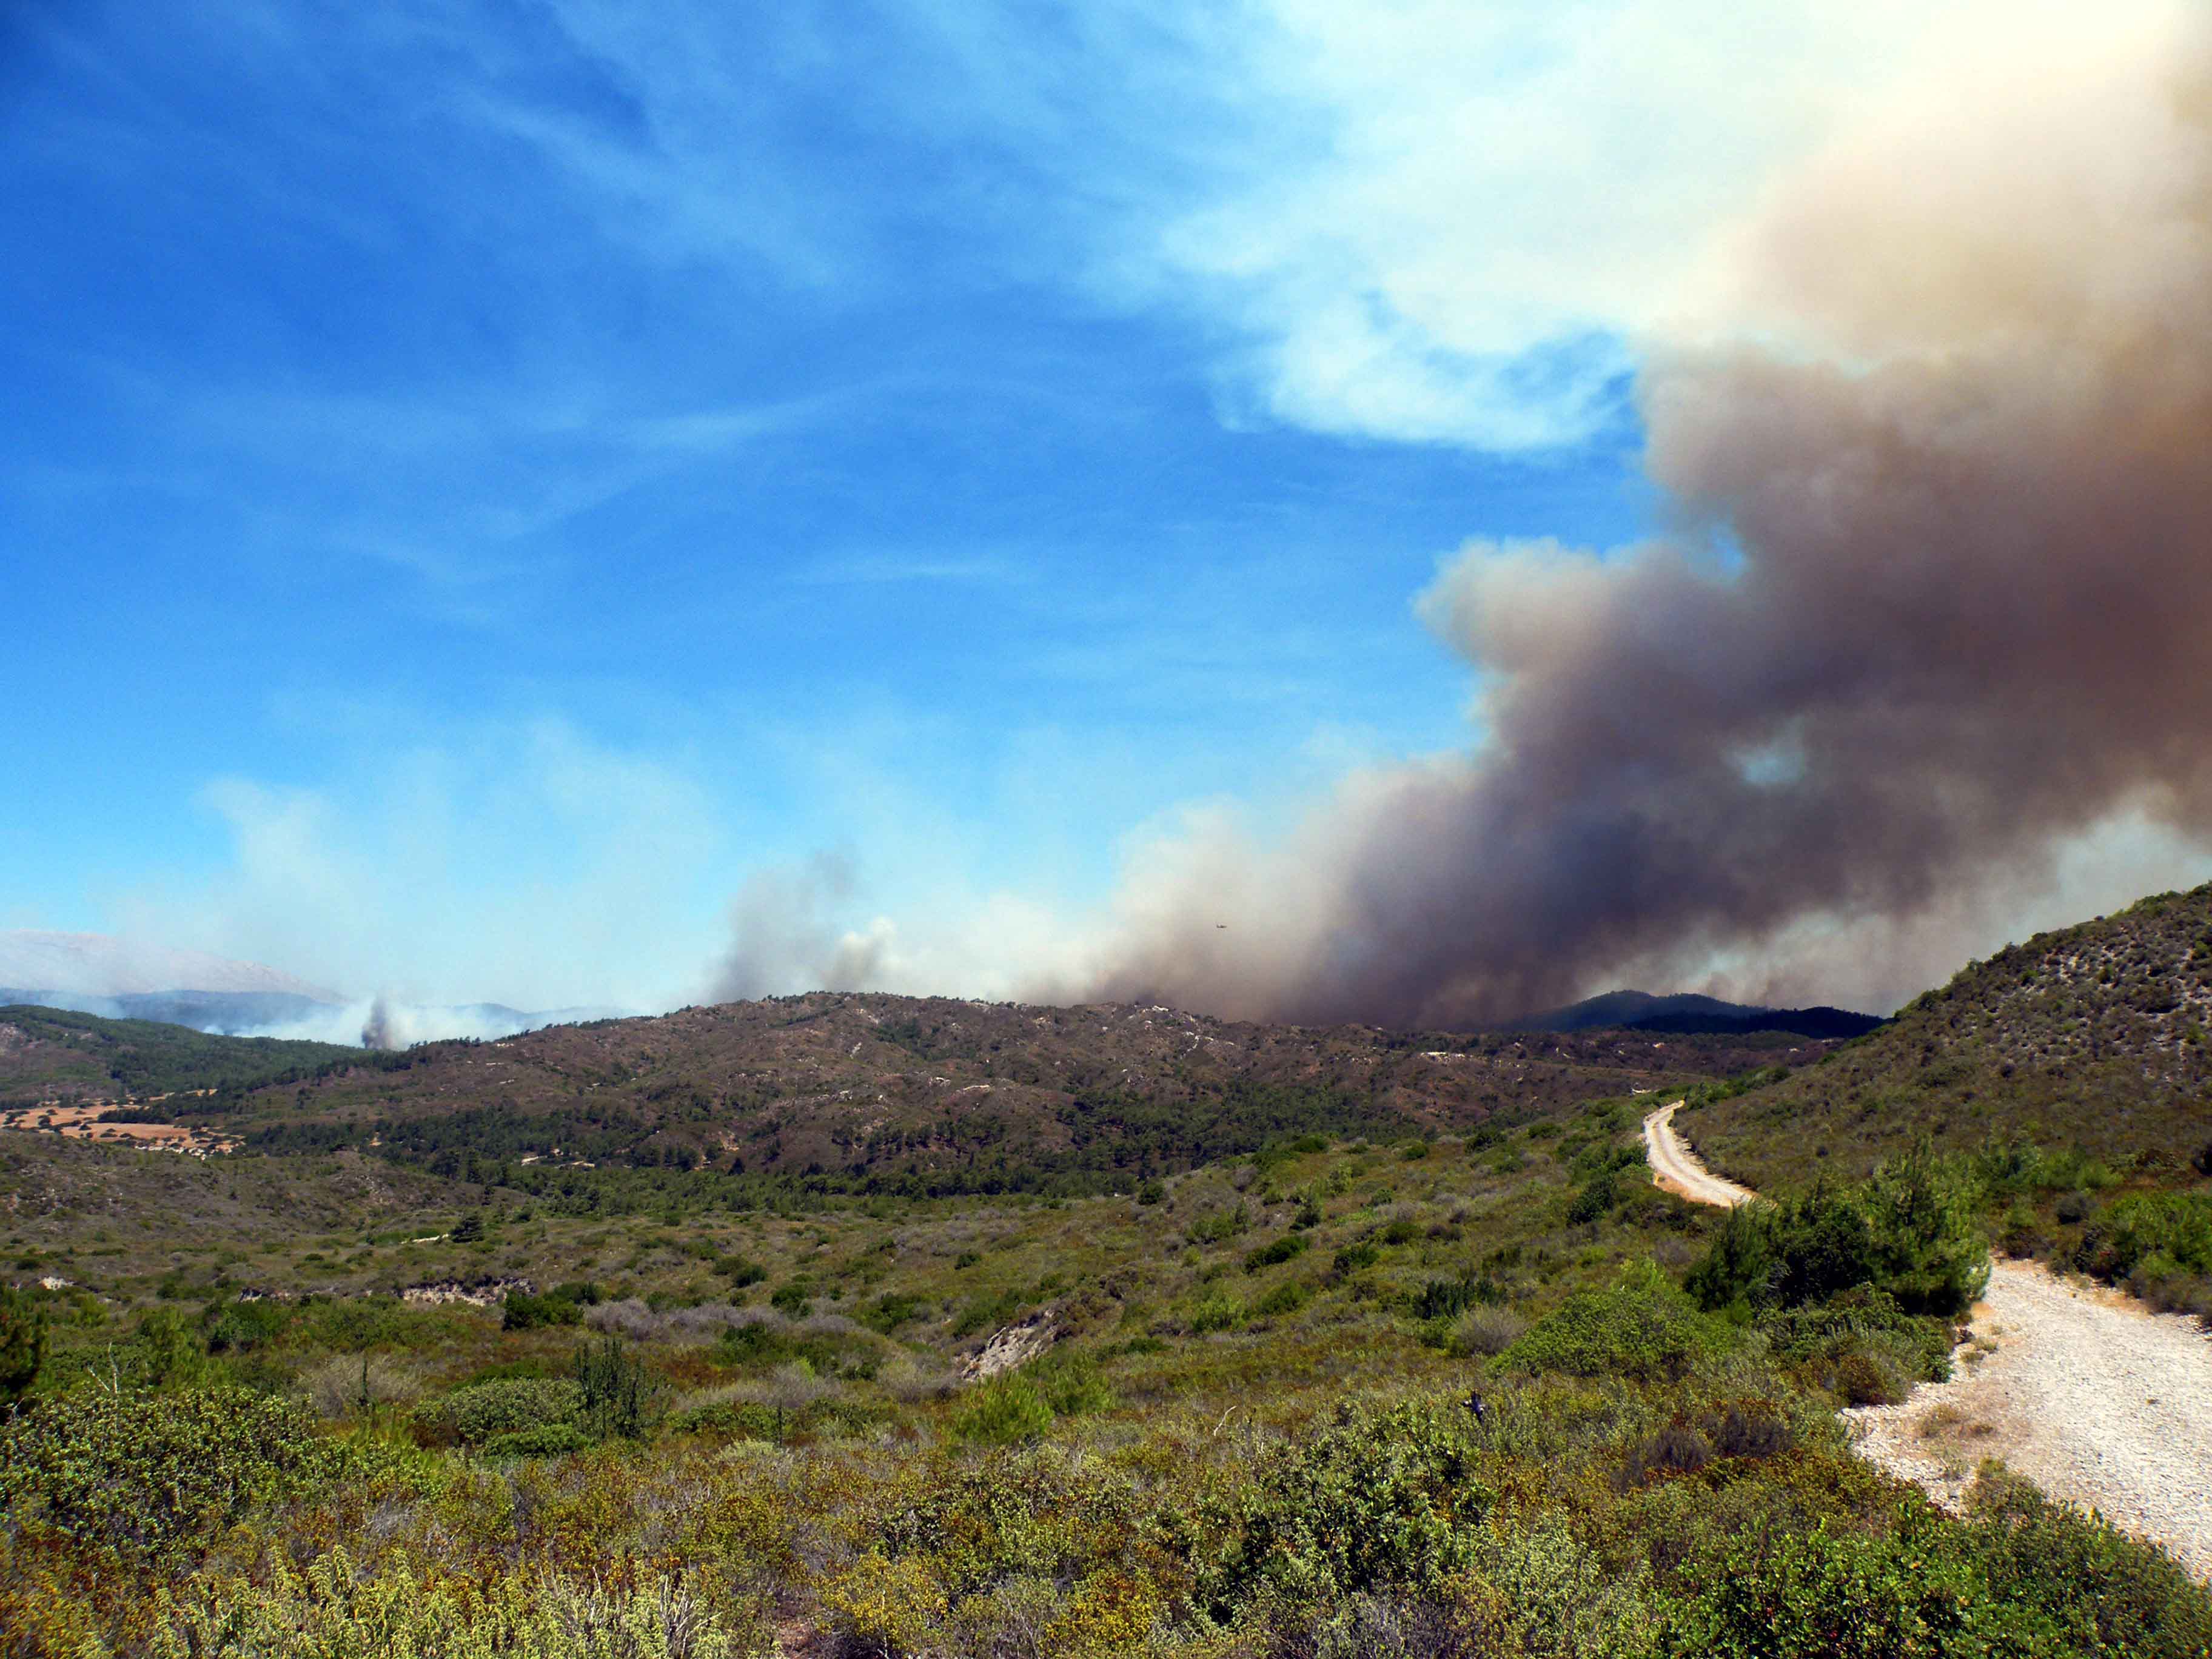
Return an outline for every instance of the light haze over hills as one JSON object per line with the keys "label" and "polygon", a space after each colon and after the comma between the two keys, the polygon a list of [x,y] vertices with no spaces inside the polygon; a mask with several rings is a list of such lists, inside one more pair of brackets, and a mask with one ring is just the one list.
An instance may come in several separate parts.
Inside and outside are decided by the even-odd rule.
{"label": "light haze over hills", "polygon": [[492,1037],[556,1023],[602,1017],[623,1010],[591,1006],[530,1012],[489,1001],[461,1005],[417,1004],[382,997],[366,1000],[315,985],[269,966],[110,934],[0,929],[0,1004],[25,1003],[121,1018],[150,1019],[226,1035],[258,1035],[392,1047],[453,1036]]}

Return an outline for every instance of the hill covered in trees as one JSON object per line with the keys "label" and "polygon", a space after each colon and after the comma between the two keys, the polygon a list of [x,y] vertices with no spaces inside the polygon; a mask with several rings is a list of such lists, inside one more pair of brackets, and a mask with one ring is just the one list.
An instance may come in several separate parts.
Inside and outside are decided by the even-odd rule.
{"label": "hill covered in trees", "polygon": [[1725,1075],[1772,1060],[1810,1057],[1820,1045],[1779,1037],[1656,1037],[1619,1033],[1444,1035],[1237,1024],[1146,1006],[1056,1008],[867,994],[823,994],[540,1030],[495,1042],[428,1044],[385,1062],[204,1103],[204,1114],[267,1152],[368,1147],[437,1170],[534,1186],[585,1165],[802,1182],[816,1192],[1106,1191],[1307,1133],[1405,1137]]}
{"label": "hill covered in trees", "polygon": [[189,1091],[222,1091],[234,1094],[270,1085],[327,1077],[334,1071],[373,1069],[386,1062],[383,1056],[355,1048],[318,1042],[209,1035],[185,1026],[146,1019],[113,1019],[38,1005],[0,1006],[0,1099],[27,1102],[47,1098],[119,1100]]}

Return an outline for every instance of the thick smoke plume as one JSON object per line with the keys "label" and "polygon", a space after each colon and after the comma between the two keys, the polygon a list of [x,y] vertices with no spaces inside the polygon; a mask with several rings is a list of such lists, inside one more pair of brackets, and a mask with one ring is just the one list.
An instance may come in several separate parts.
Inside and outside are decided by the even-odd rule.
{"label": "thick smoke plume", "polygon": [[2201,32],[2031,77],[1944,88],[1792,178],[1733,246],[1725,312],[1644,352],[1649,471],[1674,507],[1667,536],[1604,558],[1548,544],[1470,545],[1423,600],[1431,625],[1478,669],[1480,738],[1467,758],[1362,775],[1284,841],[1261,848],[1230,824],[1201,823],[1151,851],[1130,878],[1109,967],[1077,990],[1262,1017],[1404,1023],[1478,1021],[1560,1001],[1623,978],[1733,963],[1784,986],[1840,933],[1861,951],[2036,890],[2068,841],[2130,816],[2198,838],[2212,832],[2212,57]]}
{"label": "thick smoke plume", "polygon": [[730,905],[731,947],[714,970],[708,998],[713,1001],[746,1000],[811,989],[853,990],[872,985],[879,977],[887,939],[882,933],[858,933],[842,930],[830,919],[836,909],[852,897],[857,885],[851,860],[841,854],[822,853],[795,866],[763,871],[750,878]]}

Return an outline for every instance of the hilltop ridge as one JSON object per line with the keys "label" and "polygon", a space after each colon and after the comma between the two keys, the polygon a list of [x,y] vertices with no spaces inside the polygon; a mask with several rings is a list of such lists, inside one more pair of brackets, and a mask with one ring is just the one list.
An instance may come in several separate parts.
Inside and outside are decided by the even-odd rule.
{"label": "hilltop ridge", "polygon": [[1819,1049],[1784,1037],[1650,1037],[1622,1033],[1459,1035],[1244,1024],[1136,1004],[1059,1008],[882,994],[822,993],[545,1029],[486,1044],[436,1042],[388,1057],[386,1069],[338,1070],[300,1086],[230,1093],[208,1108],[250,1145],[274,1152],[379,1145],[390,1156],[686,1170],[806,1179],[824,1190],[1096,1189],[1312,1132],[1410,1135],[1609,1096],[1685,1085]]}
{"label": "hilltop ridge", "polygon": [[2187,891],[2150,896],[2122,912],[2037,935],[1968,965],[1946,984],[1914,1000],[1887,1025],[1806,1067],[1698,1111],[1695,1137],[1719,1166],[1759,1186],[1796,1187],[1823,1170],[1851,1177],[1925,1133],[1939,1149],[1972,1149],[1994,1138],[2076,1147],[2143,1170],[2186,1174],[2212,1141],[2212,883]]}

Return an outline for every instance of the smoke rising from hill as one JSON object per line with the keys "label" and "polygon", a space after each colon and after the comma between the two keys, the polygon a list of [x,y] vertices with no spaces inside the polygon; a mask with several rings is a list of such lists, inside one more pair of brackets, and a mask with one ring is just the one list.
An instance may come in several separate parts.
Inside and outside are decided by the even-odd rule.
{"label": "smoke rising from hill", "polygon": [[730,905],[731,945],[713,972],[708,997],[714,1001],[748,1000],[805,989],[854,990],[874,987],[881,979],[886,941],[882,933],[860,933],[842,930],[830,919],[834,908],[851,897],[857,885],[852,860],[842,853],[822,852],[798,865],[758,872],[747,880]]}
{"label": "smoke rising from hill", "polygon": [[1730,247],[1725,305],[1644,350],[1650,473],[1674,506],[1668,535],[1605,557],[1549,544],[1471,544],[1421,601],[1428,623],[1479,672],[1479,740],[1467,757],[1362,773],[1280,842],[1261,846],[1228,819],[1200,817],[1136,860],[1102,971],[1054,993],[1163,1000],[1240,1016],[1413,1023],[1496,1018],[1628,979],[1674,983],[1713,962],[1759,963],[1771,984],[1840,928],[1867,951],[1897,935],[1959,927],[2045,882],[2066,842],[2130,815],[2196,839],[2212,833],[2212,46],[2196,27],[2044,74],[1992,59],[1832,150],[1785,184]]}

